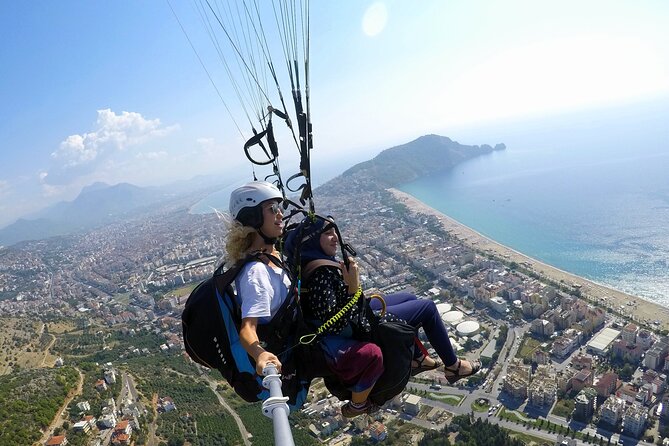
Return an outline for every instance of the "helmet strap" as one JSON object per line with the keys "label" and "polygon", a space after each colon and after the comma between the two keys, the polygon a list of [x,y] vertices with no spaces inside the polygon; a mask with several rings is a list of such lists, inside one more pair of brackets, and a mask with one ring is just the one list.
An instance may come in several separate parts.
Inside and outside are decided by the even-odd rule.
{"label": "helmet strap", "polygon": [[261,228],[258,228],[257,231],[262,238],[266,244],[274,246],[276,244],[277,240],[277,238],[271,238],[267,236],[263,233]]}

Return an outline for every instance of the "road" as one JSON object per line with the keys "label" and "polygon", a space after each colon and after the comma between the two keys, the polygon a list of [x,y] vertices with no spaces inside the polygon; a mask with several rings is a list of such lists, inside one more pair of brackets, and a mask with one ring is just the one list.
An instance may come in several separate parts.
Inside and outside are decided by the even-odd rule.
{"label": "road", "polygon": [[147,438],[147,446],[154,446],[158,444],[158,442],[155,435],[157,427],[157,415],[158,417],[157,409],[158,395],[156,392],[152,395],[151,406],[153,414],[153,422],[148,425],[149,430]]}
{"label": "road", "polygon": [[218,383],[210,377],[206,375],[205,379],[208,383],[210,387],[218,399],[220,404],[231,414],[236,423],[241,435],[244,442],[245,446],[251,446],[251,443],[249,439],[249,433],[245,427],[241,419],[238,415],[227,403],[222,396],[218,393],[217,389]]}
{"label": "road", "polygon": [[131,375],[128,374],[124,371],[121,372],[122,386],[119,395],[116,400],[117,408],[121,408],[121,405],[125,403],[128,398],[128,394],[130,396],[129,400],[134,403],[140,406],[138,394],[136,390],[134,381]]}
{"label": "road", "polygon": [[[421,390],[444,395],[451,394],[465,397],[460,404],[456,406],[436,400],[423,398],[421,402],[427,405],[444,409],[457,415],[469,414],[472,410],[471,406],[474,401],[482,398],[487,400],[491,406],[498,404],[509,406],[503,402],[508,402],[507,398],[500,395],[502,377],[506,375],[507,366],[511,357],[515,358],[523,338],[529,329],[529,324],[521,327],[510,327],[505,344],[501,350],[498,360],[498,364],[502,364],[501,369],[494,381],[491,392],[485,392],[483,386],[473,389],[458,387],[445,387],[438,391],[430,388],[428,384],[410,382],[406,388]],[[573,420],[569,422],[565,419],[549,413],[536,413],[531,408],[527,408],[529,413],[528,418],[542,417],[554,424],[563,426],[584,433],[589,433],[591,437],[595,435],[599,437],[611,438],[611,444],[616,444],[621,437],[624,444],[631,445],[652,446],[652,444],[598,428],[594,428],[582,423]],[[508,429],[550,440],[555,441],[558,436],[541,430],[528,430],[525,426],[505,420],[500,419],[494,415],[490,416],[485,413],[478,413],[477,416]],[[425,427],[431,427],[429,422],[411,419],[412,423]],[[576,444],[581,445],[587,444],[579,440]],[[562,362],[566,365],[569,361],[569,357]],[[577,354],[578,350],[573,353]],[[444,426],[436,426],[440,428]]]}
{"label": "road", "polygon": [[82,372],[78,368],[76,369],[79,374],[79,381],[76,389],[71,390],[70,392],[49,426],[48,427],[40,440],[37,444],[42,445],[50,438],[53,433],[55,429],[62,426],[63,422],[63,413],[67,408],[74,397],[81,394],[83,389],[83,385],[84,377]]}
{"label": "road", "polygon": [[[49,354],[50,349],[54,344],[56,339],[54,335],[49,333],[49,335],[51,338],[51,340],[44,350],[44,356],[42,360],[40,368],[41,367],[46,367],[45,363],[47,358]],[[42,333],[40,333],[39,338],[41,338]],[[44,328],[44,323],[43,326]]]}
{"label": "road", "polygon": [[[140,412],[144,412],[144,408],[140,402],[139,398],[132,375],[130,375],[124,371],[120,371],[120,377],[122,384],[120,392],[115,401],[116,407],[119,412],[124,405],[131,403],[135,403]],[[101,431],[100,430],[99,438],[102,445],[109,445],[111,442],[111,437],[113,433],[113,429],[106,429]],[[152,446],[151,442],[147,442],[148,446]]]}
{"label": "road", "polygon": [[[414,383],[410,383],[410,388],[429,391],[434,393],[458,395],[465,397],[460,404],[456,406],[436,400],[421,397],[421,403],[433,407],[438,407],[459,416],[472,413],[471,403],[480,398],[488,399],[490,405],[502,404],[497,398],[478,390],[472,391],[456,388],[446,388],[440,391],[429,389],[429,385]],[[625,445],[650,446],[653,444],[598,428],[587,427],[584,423],[572,421],[568,423],[565,419],[550,415],[545,418],[556,424],[584,433],[589,433],[591,438],[596,435],[598,437],[611,437],[611,444],[616,444],[621,437]],[[541,430],[530,430],[521,424],[501,419],[494,414],[490,415],[485,412],[476,412],[475,416],[510,430],[553,441],[557,440],[557,435]],[[443,425],[434,425],[427,421],[414,418],[406,418],[405,420],[424,428],[433,428],[442,429]],[[577,445],[587,445],[584,441],[577,440]]]}
{"label": "road", "polygon": [[448,404],[429,400],[424,401],[431,405],[435,405],[438,407],[443,407],[456,414],[468,414],[471,410],[471,404],[478,399],[483,398],[489,401],[491,406],[503,402],[499,400],[500,392],[500,385],[503,377],[506,373],[508,358],[513,358],[517,352],[524,335],[529,329],[529,323],[522,327],[510,327],[507,334],[507,338],[504,345],[500,351],[498,359],[498,364],[502,364],[501,370],[497,375],[492,387],[491,392],[485,392],[483,386],[473,389],[462,387],[445,387],[440,391],[436,391],[430,388],[429,385],[410,382],[407,387],[436,393],[449,394],[464,396],[464,400],[457,406],[453,406]]}
{"label": "road", "polygon": [[118,396],[115,401],[115,402],[117,409],[121,409],[121,404],[125,401],[128,393],[128,380],[126,372],[121,372],[121,376],[122,384],[120,392]]}

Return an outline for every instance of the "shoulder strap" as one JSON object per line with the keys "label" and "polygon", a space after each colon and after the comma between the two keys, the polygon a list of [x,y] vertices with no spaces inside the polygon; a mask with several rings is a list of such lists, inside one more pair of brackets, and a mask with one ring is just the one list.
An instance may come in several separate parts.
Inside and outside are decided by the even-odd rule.
{"label": "shoulder strap", "polygon": [[226,285],[233,282],[241,270],[247,263],[255,261],[266,263],[265,259],[269,259],[274,264],[280,267],[287,274],[291,284],[289,288],[288,295],[282,305],[277,311],[270,324],[274,321],[281,320],[284,313],[288,312],[298,305],[295,298],[294,279],[290,270],[281,259],[269,253],[261,251],[255,251],[250,253],[243,259],[239,261],[231,268],[223,273],[219,283]]}
{"label": "shoulder strap", "polygon": [[224,269],[225,263],[222,264],[215,270],[213,275],[217,283],[222,283],[227,284],[232,282],[246,264],[252,261],[260,261],[260,253],[250,253],[249,255],[233,264],[230,268],[226,270]]}
{"label": "shoulder strap", "polygon": [[[281,259],[271,254],[260,251],[255,251],[250,253],[244,258],[239,260],[228,269],[225,271],[225,263],[223,263],[217,267],[213,274],[214,277],[219,276],[223,276],[227,279],[231,277],[232,281],[246,264],[252,261],[263,261],[263,257],[268,259],[278,266],[289,272],[289,269]],[[231,280],[227,280],[229,283]]]}
{"label": "shoulder strap", "polygon": [[302,271],[302,277],[305,281],[310,277],[317,268],[325,266],[331,266],[335,267],[340,268],[340,264],[334,261],[323,259],[317,259],[319,260],[314,260],[308,263]]}
{"label": "shoulder strap", "polygon": [[[269,260],[277,266],[281,267],[290,277],[290,268],[288,268],[284,261],[277,257],[272,254],[267,253],[259,251],[255,253],[250,254],[250,256],[255,256],[258,260],[262,261],[263,257]],[[292,282],[292,276],[291,279]]]}

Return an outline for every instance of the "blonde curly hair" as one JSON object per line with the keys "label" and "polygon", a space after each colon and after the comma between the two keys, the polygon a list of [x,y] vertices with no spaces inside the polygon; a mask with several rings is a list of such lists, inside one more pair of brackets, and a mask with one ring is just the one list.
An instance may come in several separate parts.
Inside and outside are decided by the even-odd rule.
{"label": "blonde curly hair", "polygon": [[246,226],[230,216],[227,216],[226,221],[227,230],[226,249],[226,259],[231,265],[242,259],[247,255],[252,243],[257,232],[253,227]]}

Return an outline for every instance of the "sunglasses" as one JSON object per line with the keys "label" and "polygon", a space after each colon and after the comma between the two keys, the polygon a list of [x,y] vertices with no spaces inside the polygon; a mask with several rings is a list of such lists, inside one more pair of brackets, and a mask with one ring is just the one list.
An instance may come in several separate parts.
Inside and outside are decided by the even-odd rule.
{"label": "sunglasses", "polygon": [[266,209],[271,211],[273,215],[275,215],[282,211],[280,204],[277,202],[273,202],[271,205],[266,207]]}

